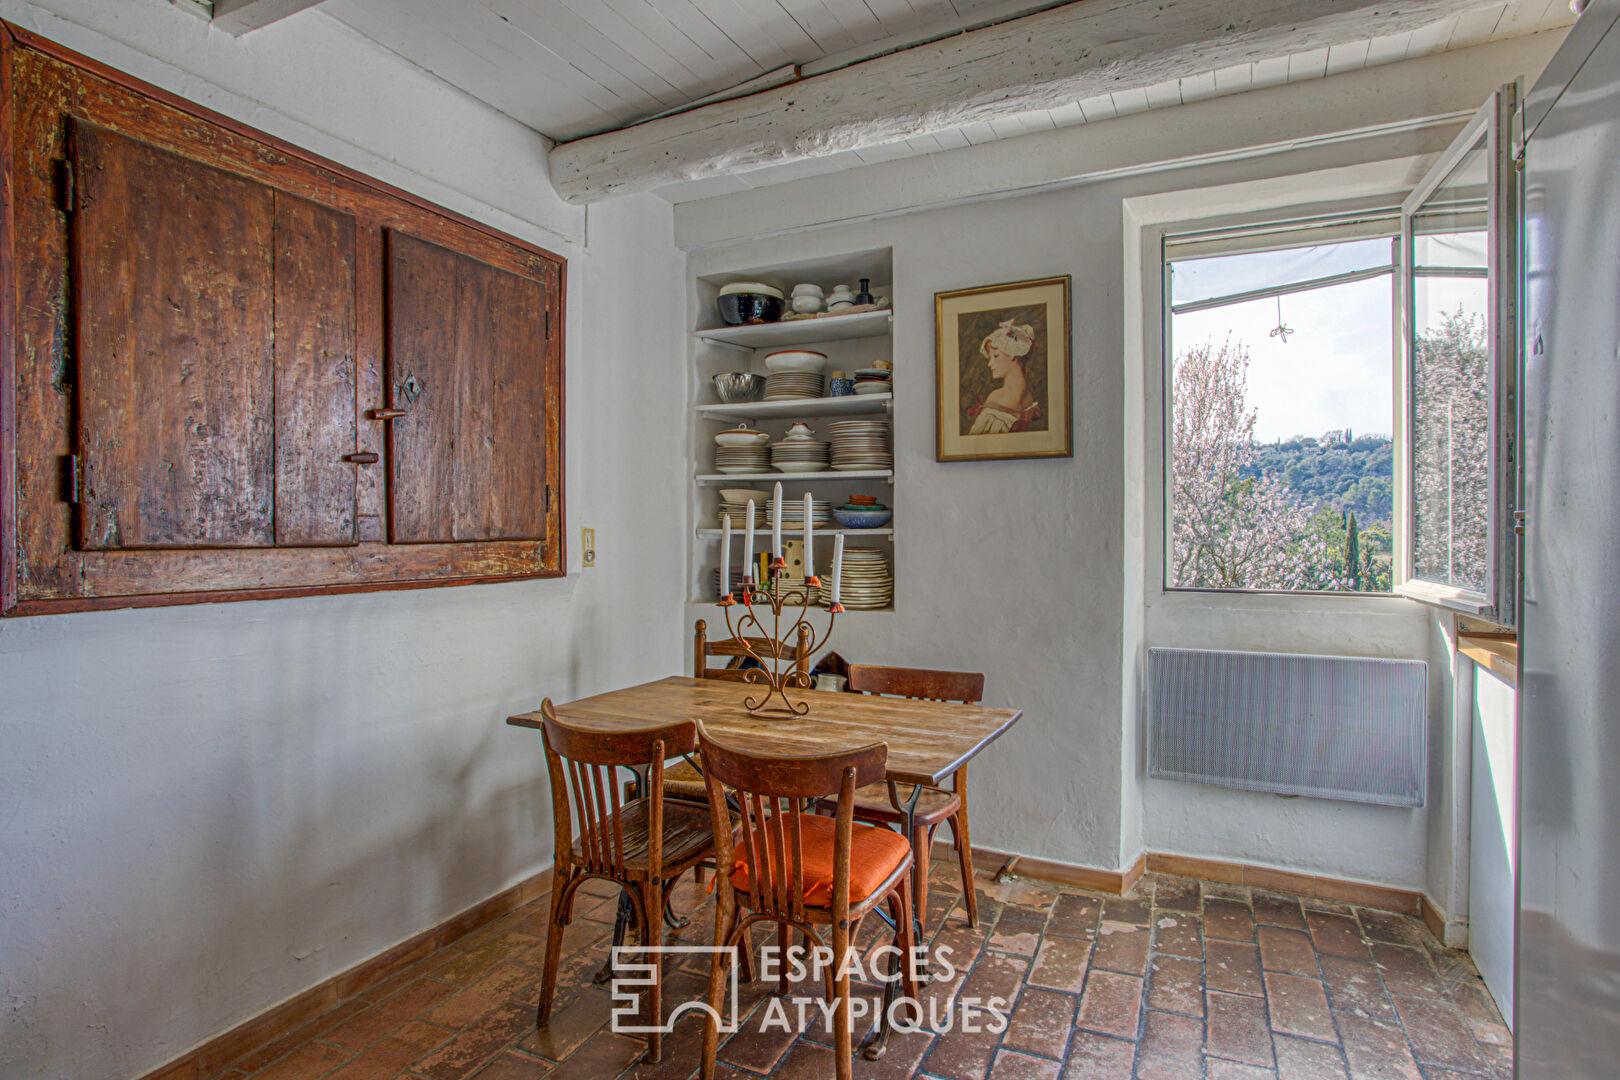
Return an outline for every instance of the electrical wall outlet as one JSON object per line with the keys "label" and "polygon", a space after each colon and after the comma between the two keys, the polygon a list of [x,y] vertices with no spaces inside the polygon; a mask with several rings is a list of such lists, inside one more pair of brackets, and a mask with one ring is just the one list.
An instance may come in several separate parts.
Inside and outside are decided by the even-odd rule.
{"label": "electrical wall outlet", "polygon": [[582,566],[592,568],[595,564],[596,555],[595,532],[594,528],[583,528],[581,549],[582,555]]}

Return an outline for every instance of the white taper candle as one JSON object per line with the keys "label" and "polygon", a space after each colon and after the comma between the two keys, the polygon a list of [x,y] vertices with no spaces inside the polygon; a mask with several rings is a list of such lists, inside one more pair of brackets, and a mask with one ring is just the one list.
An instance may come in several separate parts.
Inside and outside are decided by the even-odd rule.
{"label": "white taper candle", "polygon": [[803,542],[804,550],[804,577],[807,579],[814,576],[812,511],[813,503],[811,493],[806,492],[804,496]]}
{"label": "white taper candle", "polygon": [[771,554],[773,559],[780,557],[782,553],[781,540],[782,507],[783,495],[781,482],[777,482],[774,487],[773,502]]}
{"label": "white taper candle", "polygon": [[750,499],[747,504],[745,543],[743,554],[743,576],[745,580],[753,578],[752,567],[755,538],[755,520],[756,508],[754,500]]}
{"label": "white taper candle", "polygon": [[845,535],[841,533],[836,536],[833,555],[833,567],[832,594],[831,603],[836,604],[840,603],[841,585],[841,577]]}
{"label": "white taper candle", "polygon": [[731,522],[729,513],[724,515],[721,542],[719,598],[724,601],[730,593],[729,562],[729,556],[731,545]]}

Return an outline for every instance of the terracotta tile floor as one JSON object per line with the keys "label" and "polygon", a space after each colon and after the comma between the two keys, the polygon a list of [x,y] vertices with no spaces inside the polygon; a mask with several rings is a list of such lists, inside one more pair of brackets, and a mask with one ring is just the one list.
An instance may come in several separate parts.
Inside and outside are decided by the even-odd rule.
{"label": "terracotta tile floor", "polygon": [[[895,1034],[882,1061],[855,1060],[855,1076],[900,1080],[913,1076],[953,1080],[1450,1080],[1511,1077],[1511,1039],[1466,954],[1444,949],[1417,920],[1378,911],[1187,879],[1150,875],[1127,897],[1100,896],[1021,879],[998,884],[979,876],[981,927],[967,929],[954,867],[935,863],[928,926],[935,946],[950,945],[958,976],[930,984],[921,996],[940,1005],[999,994],[1011,1003],[1004,1031]],[[389,1078],[512,1080],[519,1078],[683,1080],[697,1072],[700,1018],[688,1013],[666,1039],[662,1064],[641,1064],[642,1042],[609,1031],[610,995],[589,978],[606,957],[616,899],[597,888],[580,898],[568,935],[553,1019],[538,1032],[533,1021],[548,907],[544,897],[457,942],[220,1074],[233,1080],[359,1080]],[[784,1033],[763,1022],[773,987],[758,982],[741,989],[748,1020],[720,1049],[724,1080],[831,1078],[833,1067],[829,1033],[812,1018],[807,1032]],[[694,957],[666,975],[665,1008],[703,995],[707,957]],[[696,910],[690,927],[669,940],[705,944],[713,930],[707,897],[687,880],[677,892],[677,910]],[[869,920],[862,943],[880,944],[875,920]]]}

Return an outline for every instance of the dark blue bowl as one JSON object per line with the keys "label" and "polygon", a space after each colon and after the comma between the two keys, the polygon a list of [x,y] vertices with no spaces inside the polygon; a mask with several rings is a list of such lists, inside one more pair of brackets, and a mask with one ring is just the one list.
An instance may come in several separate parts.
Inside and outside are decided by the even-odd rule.
{"label": "dark blue bowl", "polygon": [[723,321],[730,325],[741,325],[774,322],[779,320],[784,310],[784,301],[778,297],[751,293],[732,293],[718,297],[718,308]]}

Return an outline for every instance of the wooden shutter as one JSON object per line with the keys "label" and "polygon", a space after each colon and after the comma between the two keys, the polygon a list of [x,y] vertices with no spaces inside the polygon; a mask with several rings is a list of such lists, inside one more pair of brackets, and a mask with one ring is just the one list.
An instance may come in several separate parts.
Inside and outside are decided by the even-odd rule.
{"label": "wooden shutter", "polygon": [[353,217],[312,202],[278,192],[275,198],[275,543],[279,546],[349,545],[356,542],[356,465],[343,459],[356,448],[355,277],[355,227]]}
{"label": "wooden shutter", "polygon": [[390,425],[390,540],[399,543],[545,538],[545,382],[547,285],[393,230],[388,235],[387,363],[391,402],[407,414]]}
{"label": "wooden shutter", "polygon": [[273,192],[259,184],[83,122],[73,128],[76,346],[78,380],[77,439],[83,479],[78,518],[78,542],[81,549],[248,547],[273,545],[274,396],[272,273]]}
{"label": "wooden shutter", "polygon": [[342,545],[355,544],[355,465],[343,459],[355,448],[355,225],[351,216],[83,122],[74,124],[76,297],[80,384],[77,439],[83,470],[78,542],[82,550]]}

